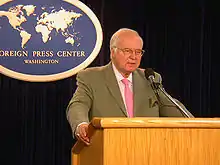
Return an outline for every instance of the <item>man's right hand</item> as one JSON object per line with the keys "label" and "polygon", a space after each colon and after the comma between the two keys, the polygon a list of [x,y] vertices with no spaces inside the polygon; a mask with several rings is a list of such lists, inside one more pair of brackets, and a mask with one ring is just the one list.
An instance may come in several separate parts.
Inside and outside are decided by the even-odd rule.
{"label": "man's right hand", "polygon": [[88,136],[88,128],[89,124],[88,123],[84,123],[82,124],[81,124],[77,127],[76,134],[77,139],[83,142],[87,145],[90,145],[90,140]]}

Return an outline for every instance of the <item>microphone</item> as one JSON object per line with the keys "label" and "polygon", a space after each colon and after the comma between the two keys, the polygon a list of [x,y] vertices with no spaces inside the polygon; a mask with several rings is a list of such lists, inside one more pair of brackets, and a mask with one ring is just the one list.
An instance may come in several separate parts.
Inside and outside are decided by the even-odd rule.
{"label": "microphone", "polygon": [[145,69],[144,73],[147,80],[149,80],[152,88],[153,88],[154,92],[157,92],[158,86],[154,81],[155,75],[154,70],[152,68],[149,68]]}
{"label": "microphone", "polygon": [[154,81],[155,75],[155,73],[153,69],[151,68],[146,68],[144,72],[145,74],[146,79],[150,81],[152,89],[153,89],[157,97],[159,97],[158,90],[160,90],[172,103],[176,105],[176,106],[185,117],[190,118],[191,118],[191,115],[188,114],[186,110],[179,105],[167,92],[162,88],[160,83],[161,82],[157,83]]}
{"label": "microphone", "polygon": [[150,84],[158,100],[158,102],[157,102],[159,105],[160,107],[162,105],[160,99],[160,97],[158,91],[158,86],[159,86],[157,82],[156,84],[154,80],[155,74],[155,73],[153,69],[152,68],[148,68],[144,70],[144,72],[146,79],[150,81]]}

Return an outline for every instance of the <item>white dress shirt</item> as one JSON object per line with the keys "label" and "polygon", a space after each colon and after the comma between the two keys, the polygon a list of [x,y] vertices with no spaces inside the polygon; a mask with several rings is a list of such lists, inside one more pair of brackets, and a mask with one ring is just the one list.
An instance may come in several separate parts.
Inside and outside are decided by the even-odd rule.
{"label": "white dress shirt", "polygon": [[[124,78],[120,72],[119,74],[119,72],[116,68],[112,62],[113,70],[114,72],[119,86],[122,97],[126,108],[127,108],[126,105],[125,98],[124,94],[125,86],[122,81]],[[132,92],[133,92],[132,81],[132,75],[131,73],[127,79],[129,80],[129,87]]]}

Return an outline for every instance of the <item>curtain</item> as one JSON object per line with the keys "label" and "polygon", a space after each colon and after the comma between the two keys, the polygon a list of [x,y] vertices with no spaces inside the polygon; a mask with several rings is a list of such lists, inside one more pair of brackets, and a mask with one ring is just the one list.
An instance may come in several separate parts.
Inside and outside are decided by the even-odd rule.
{"label": "curtain", "polygon": [[[204,0],[187,1],[181,0],[162,1],[136,0],[122,0],[118,1],[114,0],[107,1],[103,0],[85,0],[83,1],[96,14],[102,24],[104,38],[102,47],[100,52],[96,59],[88,67],[106,65],[109,61],[109,41],[112,34],[117,30],[124,27],[131,28],[138,31],[144,40],[144,49],[146,50],[141,63],[142,68],[150,67],[162,75],[164,87],[169,94],[178,99],[186,106],[189,111],[197,117],[219,117],[220,113],[217,106],[220,80],[219,75],[217,70],[218,62],[217,58],[219,54],[219,37],[218,10],[211,6],[218,5]],[[14,79],[1,74],[0,79],[1,147],[1,160],[5,164],[40,165],[66,165],[71,163],[70,156],[70,151],[75,141],[73,140],[70,127],[66,119],[66,108],[76,88],[76,76],[53,82],[41,83],[26,82]]]}

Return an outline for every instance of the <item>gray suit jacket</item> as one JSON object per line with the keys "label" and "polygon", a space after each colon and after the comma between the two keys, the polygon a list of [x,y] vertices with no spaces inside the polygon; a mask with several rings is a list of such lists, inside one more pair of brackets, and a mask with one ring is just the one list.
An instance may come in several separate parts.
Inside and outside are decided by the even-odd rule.
{"label": "gray suit jacket", "polygon": [[[105,66],[99,67],[89,68],[79,72],[77,76],[77,84],[78,86],[67,108],[67,118],[71,126],[73,131],[79,123],[85,122],[89,122],[93,117],[127,117],[127,113],[120,91],[111,63],[110,63]],[[133,82],[134,104],[134,116],[137,117],[184,117],[181,113],[172,102],[170,102],[161,92],[159,95],[160,103],[151,87],[150,83],[145,77],[143,70],[139,69],[133,72]],[[160,81],[161,77],[157,72],[154,80]]]}

